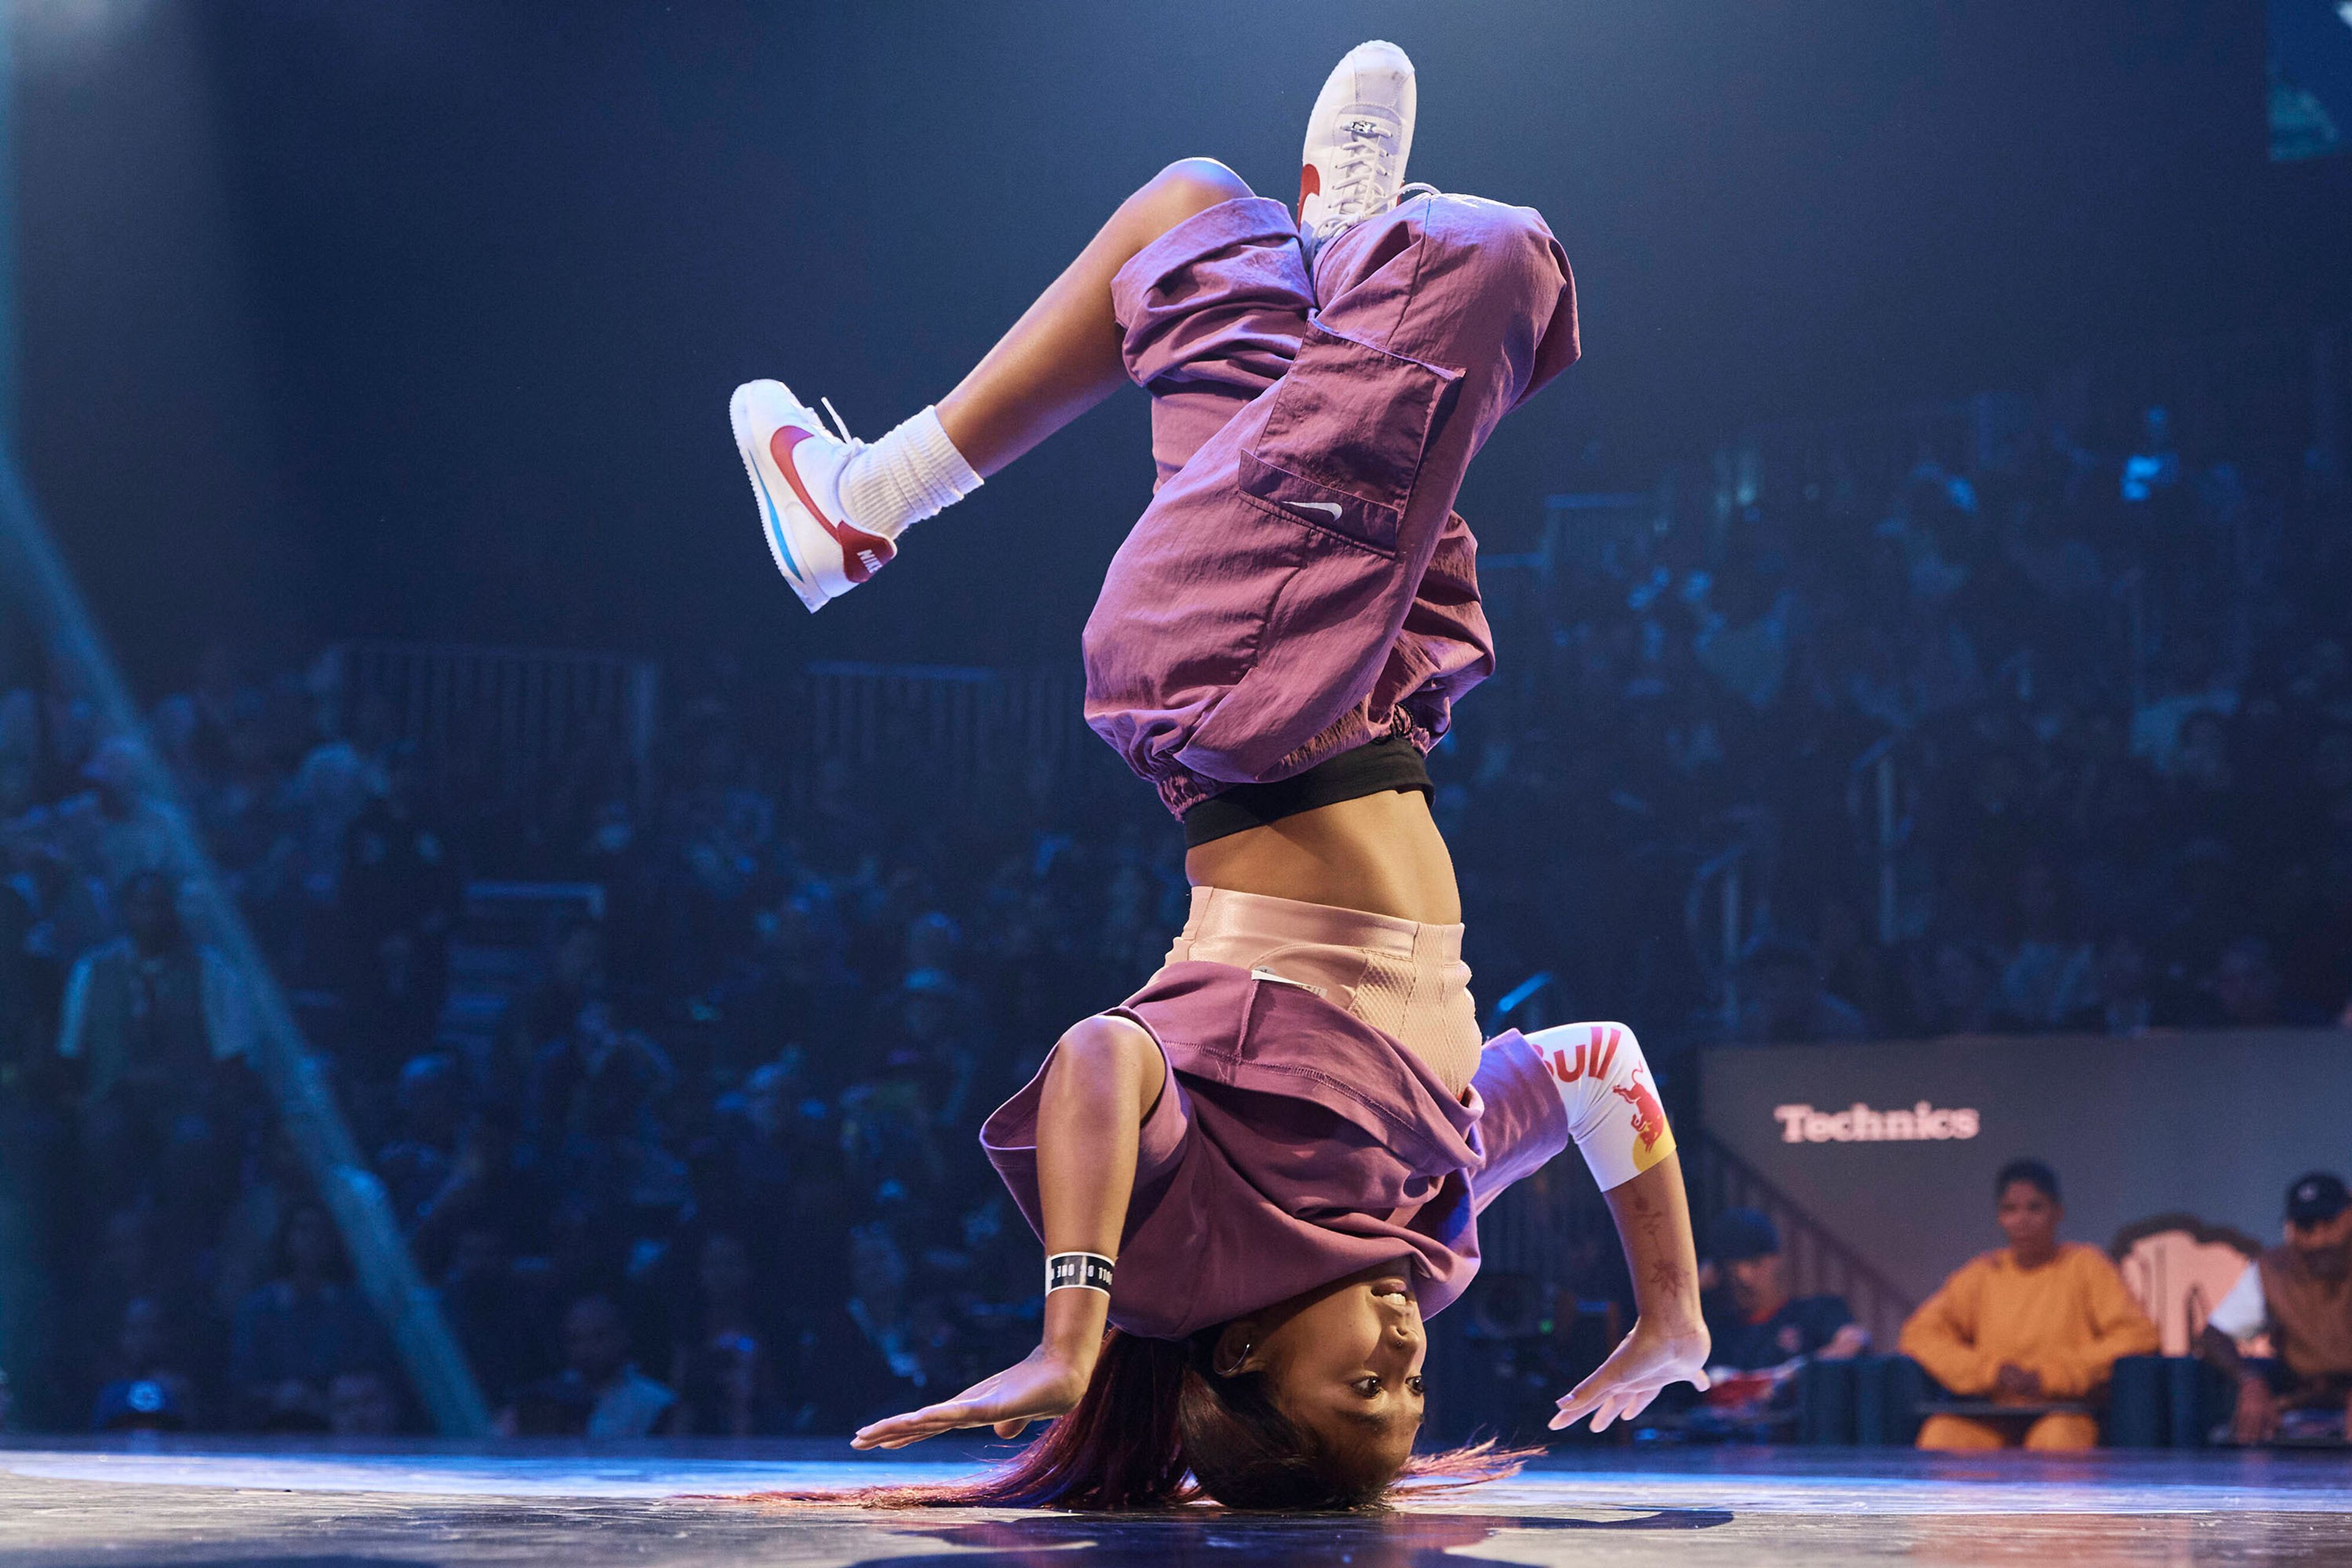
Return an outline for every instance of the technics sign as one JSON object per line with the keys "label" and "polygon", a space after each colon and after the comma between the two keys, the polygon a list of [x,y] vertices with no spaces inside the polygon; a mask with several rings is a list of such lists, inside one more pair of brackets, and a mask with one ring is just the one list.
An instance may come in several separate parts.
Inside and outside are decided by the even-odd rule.
{"label": "technics sign", "polygon": [[1784,1104],[1774,1107],[1771,1115],[1781,1122],[1783,1142],[1913,1142],[1974,1139],[1979,1131],[1979,1112],[1974,1108],[1938,1109],[1923,1099],[1911,1108],[1879,1110],[1858,1101],[1845,1110],[1823,1113],[1809,1104]]}
{"label": "technics sign", "polygon": [[1992,1218],[1991,1177],[2004,1162],[2022,1154],[2048,1160],[2064,1182],[2069,1237],[2105,1247],[2125,1225],[2172,1210],[2264,1237],[2276,1235],[2284,1185],[2302,1171],[2352,1166],[2352,1035],[2332,1030],[1945,1039],[1845,1045],[1712,1047],[1700,1054],[1701,1118],[1709,1135],[1909,1293],[1923,1298],[1965,1258],[2001,1243]]}

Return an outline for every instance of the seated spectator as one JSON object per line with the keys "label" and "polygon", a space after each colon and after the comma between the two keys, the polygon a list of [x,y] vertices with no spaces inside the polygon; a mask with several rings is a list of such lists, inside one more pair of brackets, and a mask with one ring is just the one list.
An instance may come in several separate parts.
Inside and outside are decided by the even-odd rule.
{"label": "seated spectator", "polygon": [[462,882],[439,825],[425,819],[415,803],[415,758],[404,754],[396,760],[378,794],[350,824],[343,847],[340,893],[350,946],[345,983],[352,1020],[352,1043],[370,1062],[398,1061],[394,1053],[431,1036],[446,992],[446,940],[463,913]]}
{"label": "seated spectator", "polygon": [[677,1435],[707,1435],[745,1437],[775,1429],[778,1401],[772,1354],[754,1302],[754,1275],[749,1252],[740,1239],[728,1233],[713,1233],[705,1239],[697,1260],[695,1285],[680,1316],[681,1335],[674,1350],[672,1380],[679,1398],[671,1430]]}
{"label": "seated spectator", "polygon": [[551,1184],[591,1203],[600,1213],[638,1236],[654,1236],[690,1205],[689,1172],[683,1159],[671,1150],[663,1114],[666,1096],[677,1076],[672,1061],[645,1034],[619,1026],[605,1005],[593,1004],[583,1009],[575,1034],[542,1053],[544,1103],[565,1107],[561,1115],[545,1118],[541,1125],[562,1137],[539,1145],[539,1163]]}
{"label": "seated spectator", "polygon": [[[2326,1411],[2346,1424],[2337,1434],[2352,1430],[2352,1195],[2340,1177],[2322,1171],[2300,1177],[2287,1192],[2284,1245],[2266,1251],[2248,1266],[2232,1289],[2214,1308],[2200,1336],[2199,1352],[2235,1378],[2239,1388],[2231,1429],[2239,1444],[2260,1444],[2277,1438],[2287,1412]],[[2242,1356],[2239,1344],[2266,1331],[2275,1359],[2259,1363]]]}
{"label": "seated spectator", "polygon": [[560,1373],[528,1386],[499,1421],[507,1435],[638,1437],[667,1432],[677,1397],[668,1387],[642,1374],[629,1356],[629,1334],[621,1310],[608,1296],[588,1295],[575,1300],[564,1317],[561,1333],[567,1364]]}
{"label": "seated spectator", "polygon": [[153,1297],[134,1298],[124,1309],[111,1375],[98,1392],[92,1421],[93,1431],[182,1430],[197,1426],[197,1402],[193,1379],[182,1369],[163,1309]]}
{"label": "seated spectator", "polygon": [[436,1053],[413,1057],[400,1072],[396,1088],[397,1135],[379,1151],[375,1164],[394,1215],[404,1231],[414,1231],[450,1176],[464,1109],[459,1067],[453,1056]]}
{"label": "seated spectator", "polygon": [[2004,1166],[1996,1178],[1997,1217],[2010,1245],[1975,1258],[1953,1275],[1904,1325],[1899,1348],[1958,1398],[2031,1406],[2015,1416],[1934,1414],[1923,1426],[1916,1443],[1922,1449],[1976,1450],[2021,1447],[2042,1450],[2094,1448],[2098,1443],[2097,1422],[2084,1410],[2046,1410],[2046,1404],[2087,1402],[2103,1391],[2116,1359],[2158,1351],[2158,1331],[2128,1292],[2116,1267],[2096,1248],[2058,1240],[2063,1212],[2056,1175],[2046,1164],[2021,1158]]}
{"label": "seated spectator", "polygon": [[67,1325],[71,1337],[81,1342],[79,1371],[87,1371],[90,1387],[119,1374],[121,1333],[132,1304],[143,1297],[156,1302],[166,1319],[184,1323],[194,1317],[193,1264],[164,1229],[153,1203],[139,1202],[124,1205],[106,1216],[89,1243],[79,1282],[79,1321]]}
{"label": "seated spectator", "polygon": [[1683,1435],[1691,1439],[1769,1442],[1785,1436],[1795,1416],[1801,1374],[1816,1360],[1847,1360],[1867,1347],[1868,1338],[1842,1298],[1827,1295],[1793,1299],[1787,1287],[1779,1232],[1769,1216],[1753,1208],[1726,1210],[1709,1229],[1701,1273],[1702,1306],[1714,1346],[1707,1370],[1711,1385],[1702,1394],[1670,1405],[1669,1424],[1677,1409]]}
{"label": "seated spectator", "polygon": [[1743,995],[1732,1038],[1746,1044],[1785,1044],[1849,1042],[1868,1038],[1871,1026],[1861,1012],[1849,1002],[1830,993],[1812,948],[1798,939],[1767,933],[1751,943],[1740,962]]}
{"label": "seated spectator", "polygon": [[32,951],[31,942],[39,915],[28,889],[8,875],[10,857],[5,842],[0,842],[0,1077],[14,1079],[38,1068],[36,1055],[48,1044],[47,1016],[56,1002],[55,970]]}
{"label": "seated spectator", "polygon": [[121,1189],[125,1173],[143,1168],[143,1155],[164,1144],[173,1121],[206,1101],[199,1088],[213,1079],[219,1064],[249,1056],[253,1030],[241,981],[219,953],[194,942],[179,917],[176,879],[160,870],[131,876],[120,893],[127,935],[82,955],[68,982],[57,1044],[58,1057],[81,1065],[86,1096],[85,1160],[100,1187]]}
{"label": "seated spectator", "polygon": [[[797,1173],[815,1141],[831,1131],[820,1119],[808,1113],[809,1098],[801,1091],[803,1055],[797,1047],[788,1047],[781,1058],[752,1069],[737,1091],[720,1096],[713,1107],[713,1131],[698,1151],[697,1189],[710,1193],[732,1215],[774,1215],[782,1213]],[[826,1108],[821,1100],[814,1103],[820,1115]]]}
{"label": "seated spectator", "polygon": [[485,1223],[503,1231],[526,1223],[539,1212],[534,1171],[516,1163],[513,1117],[505,1108],[495,1105],[478,1109],[465,1118],[457,1138],[455,1151],[438,1185],[416,1205],[410,1249],[428,1272],[444,1268],[456,1238],[467,1226]]}
{"label": "seated spectator", "polygon": [[234,1319],[230,1373],[233,1392],[247,1423],[271,1431],[329,1431],[331,1384],[342,1373],[382,1367],[386,1358],[380,1331],[366,1303],[351,1286],[339,1239],[327,1211],[313,1201],[291,1207],[280,1230],[276,1275],[240,1303]]}
{"label": "seated spectator", "polygon": [[855,1035],[863,995],[842,959],[843,931],[832,902],[811,889],[791,895],[754,918],[755,946],[709,996],[741,1058],[773,1050],[773,1028],[784,1019],[799,1039],[833,1042]]}
{"label": "seated spectator", "polygon": [[503,1230],[486,1217],[457,1229],[439,1291],[441,1309],[487,1397],[495,1405],[506,1404],[520,1383],[543,1367],[532,1365],[528,1293],[520,1289]]}
{"label": "seated spectator", "polygon": [[593,921],[576,918],[561,928],[550,947],[540,979],[509,1005],[501,1019],[488,1086],[496,1097],[524,1104],[539,1055],[549,1044],[569,1034],[583,1006],[606,995],[604,930]]}
{"label": "seated spectator", "polygon": [[2221,952],[2210,983],[2211,1005],[2200,1022],[2214,1027],[2325,1027],[2336,1021],[2323,1009],[2294,1004],[2283,996],[2280,973],[2270,944],[2259,936],[2247,935],[2231,942]]}
{"label": "seated spectator", "polygon": [[2173,1023],[2178,1011],[2159,994],[2146,949],[2127,931],[2112,934],[2099,948],[2095,963],[2095,997],[2059,1022],[2059,1028],[2071,1032],[2092,1032],[2121,1037],[2137,1036]]}
{"label": "seated spectator", "polygon": [[1979,942],[1948,939],[1937,944],[1913,980],[1914,998],[1913,1010],[1922,1035],[1936,1036],[1982,1034],[1992,1028],[1995,1015],[1996,980],[1990,958]]}
{"label": "seated spectator", "polygon": [[176,840],[180,826],[160,795],[161,775],[155,760],[136,740],[118,734],[100,742],[81,773],[93,787],[88,794],[60,802],[57,816],[60,839],[81,868],[108,885],[121,885],[147,871],[171,873],[182,867]]}
{"label": "seated spectator", "polygon": [[2180,458],[2173,439],[2168,411],[2161,406],[2150,406],[2144,411],[2142,435],[2138,447],[2123,460],[2119,489],[2121,498],[2126,503],[2145,504],[2179,484],[2180,477]]}
{"label": "seated spectator", "polygon": [[1711,1364],[1734,1373],[1791,1369],[1808,1360],[1843,1360],[1858,1355],[1868,1347],[1869,1338],[1842,1297],[1824,1294],[1794,1299],[1788,1289],[1779,1230],[1769,1215],[1749,1207],[1723,1212],[1710,1229],[1708,1260],[1717,1279],[1704,1303],[1713,1343]]}
{"label": "seated spectator", "polygon": [[274,1275],[287,1215],[298,1205],[309,1201],[310,1177],[302,1155],[282,1127],[268,1134],[255,1158],[247,1162],[241,1188],[215,1226],[211,1255],[210,1310],[223,1321],[232,1321],[241,1304]]}
{"label": "seated spectator", "polygon": [[2002,970],[1998,986],[1998,1019],[2002,1028],[2031,1032],[2052,1028],[2093,1004],[2097,994],[2095,956],[2091,945],[2075,935],[2067,918],[2062,887],[2053,868],[2039,859],[2027,862],[2018,876],[2017,902],[2020,939]]}
{"label": "seated spectator", "polygon": [[392,1436],[398,1428],[399,1402],[388,1376],[373,1368],[362,1368],[336,1374],[329,1389],[329,1426],[331,1433],[338,1437],[378,1437]]}

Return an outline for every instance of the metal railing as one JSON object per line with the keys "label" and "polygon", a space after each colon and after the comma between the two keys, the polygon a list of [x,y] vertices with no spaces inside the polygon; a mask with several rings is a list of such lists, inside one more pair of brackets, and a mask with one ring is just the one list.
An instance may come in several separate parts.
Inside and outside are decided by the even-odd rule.
{"label": "metal railing", "polygon": [[1897,752],[1906,736],[1900,731],[1890,733],[1861,754],[1848,770],[1847,810],[1871,864],[1875,934],[1880,945],[1893,948],[1902,938],[1899,875],[1900,855],[1909,843],[1915,823],[1914,814],[1905,808],[1901,787],[1903,781]]}
{"label": "metal railing", "polygon": [[529,788],[547,769],[587,761],[599,750],[622,753],[638,791],[646,788],[657,727],[658,676],[654,661],[604,654],[528,648],[387,641],[348,641],[331,647],[328,654],[342,731],[349,734],[373,707],[432,773],[464,763],[486,769],[488,783],[509,795]]}
{"label": "metal railing", "polygon": [[[1539,622],[1554,611],[1558,591],[1567,579],[1595,574],[1622,581],[1644,566],[1652,541],[1662,530],[1667,501],[1663,491],[1575,492],[1550,495],[1545,499],[1543,521],[1534,549],[1519,552],[1481,552],[1476,565],[1483,607],[1496,632],[1531,618]],[[1505,658],[1502,679],[1523,681],[1534,679],[1536,662]]]}
{"label": "metal railing", "polygon": [[1696,1213],[1710,1216],[1734,1207],[1756,1208],[1769,1216],[1780,1232],[1788,1287],[1793,1295],[1834,1294],[1844,1298],[1857,1322],[1868,1330],[1877,1351],[1893,1352],[1903,1324],[1919,1302],[1817,1220],[1799,1204],[1712,1137],[1695,1130],[1678,1137],[1693,1183],[1693,1206]]}
{"label": "metal railing", "polygon": [[1033,763],[1058,767],[1079,743],[1092,744],[1083,723],[1081,689],[1076,672],[878,663],[821,662],[804,668],[786,722],[795,729],[793,754],[806,759],[838,758],[868,777],[877,769],[915,764],[930,784],[959,794],[983,779],[1017,781]]}

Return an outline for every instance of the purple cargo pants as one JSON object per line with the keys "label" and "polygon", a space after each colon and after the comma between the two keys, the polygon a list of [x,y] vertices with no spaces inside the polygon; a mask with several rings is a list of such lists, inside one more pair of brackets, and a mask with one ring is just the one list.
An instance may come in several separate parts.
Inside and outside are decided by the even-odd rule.
{"label": "purple cargo pants", "polygon": [[1466,196],[1418,197],[1326,243],[1309,274],[1288,208],[1268,198],[1235,199],[1195,215],[1144,248],[1113,279],[1113,300],[1130,377],[1151,393],[1157,494],[1115,557],[1084,636],[1087,721],[1178,814],[1233,784],[1276,781],[1388,732],[1408,731],[1425,752],[1447,728],[1452,701],[1492,671],[1494,651],[1475,586],[1474,538],[1452,507],[1468,463],[1502,417],[1578,357],[1573,279],[1562,249],[1535,212]]}

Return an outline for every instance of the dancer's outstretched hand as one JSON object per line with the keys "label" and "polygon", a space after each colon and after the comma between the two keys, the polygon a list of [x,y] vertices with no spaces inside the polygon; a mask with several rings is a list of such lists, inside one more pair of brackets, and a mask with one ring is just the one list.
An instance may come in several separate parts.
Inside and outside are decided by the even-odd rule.
{"label": "dancer's outstretched hand", "polygon": [[1664,1388],[1676,1382],[1687,1382],[1701,1391],[1710,1386],[1704,1364],[1711,1344],[1704,1327],[1672,1332],[1642,1319],[1605,1362],[1559,1403],[1559,1411],[1548,1425],[1552,1430],[1563,1430],[1590,1413],[1592,1431],[1601,1432],[1616,1420],[1630,1420],[1646,1408]]}
{"label": "dancer's outstretched hand", "polygon": [[853,1448],[898,1448],[949,1430],[988,1426],[1001,1437],[1017,1436],[1031,1421],[1055,1418],[1076,1407],[1093,1373],[1091,1363],[1080,1366],[1078,1359],[1041,1345],[1022,1362],[971,1386],[953,1399],[868,1425],[854,1436]]}

